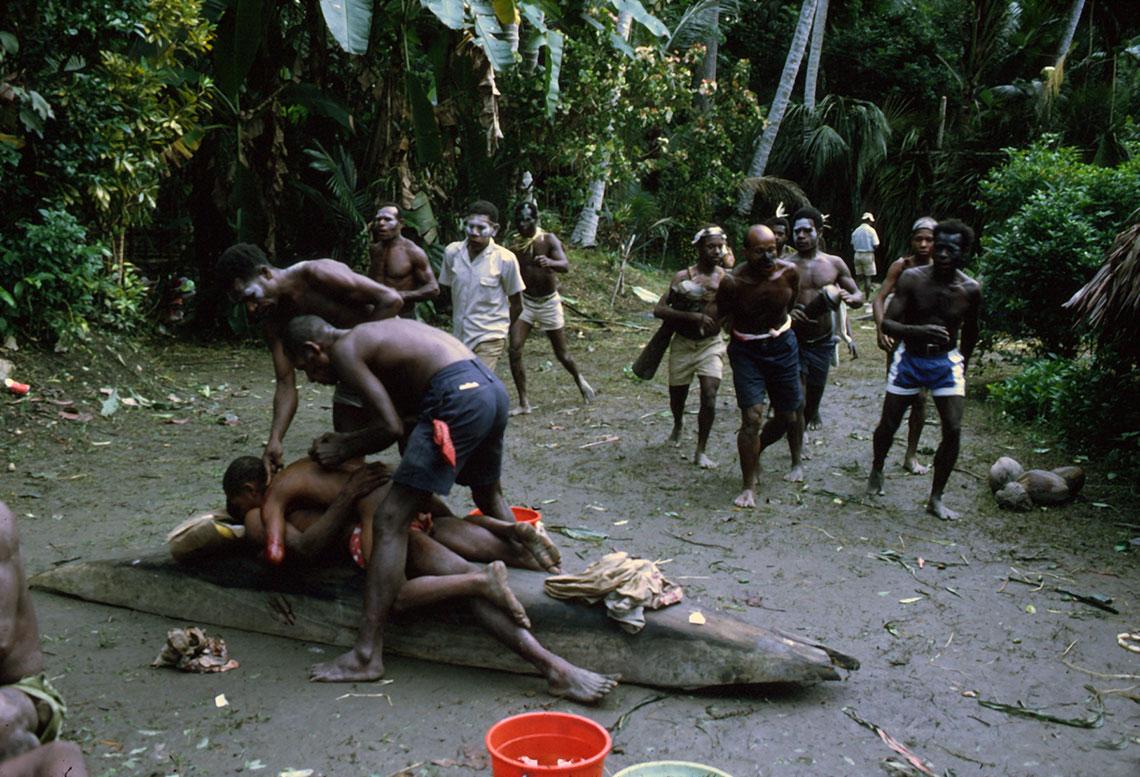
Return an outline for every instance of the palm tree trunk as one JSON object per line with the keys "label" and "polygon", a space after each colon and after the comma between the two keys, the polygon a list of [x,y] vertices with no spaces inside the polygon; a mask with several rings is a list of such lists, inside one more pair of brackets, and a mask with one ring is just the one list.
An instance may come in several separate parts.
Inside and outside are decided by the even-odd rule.
{"label": "palm tree trunk", "polygon": [[[815,12],[817,0],[803,0],[799,20],[790,46],[776,94],[773,100],[762,135],[759,139],[755,153],[747,173],[748,177],[759,177],[763,175],[797,78],[799,68],[805,52]],[[750,213],[754,198],[754,191],[743,187],[736,208],[739,215],[745,216]]]}
{"label": "palm tree trunk", "polygon": [[[572,245],[586,247],[595,246],[600,212],[603,204],[607,183],[606,176],[609,166],[607,159],[602,162],[600,176],[589,184],[587,202],[581,212],[570,239]],[[619,14],[616,32],[625,40],[629,40],[632,24],[632,12],[624,11]],[[621,99],[621,91],[618,87],[611,96],[611,108],[616,109]],[[607,130],[607,135],[612,134],[612,121]]]}
{"label": "palm tree trunk", "polygon": [[817,82],[829,2],[829,0],[817,0],[815,14],[812,29],[811,46],[809,51],[804,90],[804,106],[809,115],[815,112]]}
{"label": "palm tree trunk", "polygon": [[1058,49],[1055,61],[1055,67],[1061,67],[1063,64],[1070,48],[1082,13],[1085,0],[1073,0],[1069,18],[1064,35]]}
{"label": "palm tree trunk", "polygon": [[[698,91],[696,98],[696,104],[699,110],[703,112],[708,109],[711,104],[711,93],[710,88],[715,86],[717,77],[717,63],[719,43],[719,15],[720,11],[719,4],[712,8],[713,22],[709,36],[705,43],[706,49],[697,85]],[[705,86],[705,90],[701,91],[701,86]]]}

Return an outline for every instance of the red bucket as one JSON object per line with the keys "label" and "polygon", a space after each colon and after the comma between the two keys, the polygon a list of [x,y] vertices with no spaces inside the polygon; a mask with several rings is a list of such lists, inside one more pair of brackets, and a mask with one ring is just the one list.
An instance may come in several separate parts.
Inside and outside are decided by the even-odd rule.
{"label": "red bucket", "polygon": [[[536,524],[542,517],[540,512],[531,508],[520,506],[511,506],[511,510],[515,518],[516,522],[532,524]],[[472,516],[483,515],[479,509],[473,509],[467,516]]]}
{"label": "red bucket", "polygon": [[[485,740],[491,759],[493,777],[603,777],[605,759],[612,746],[612,740],[607,730],[599,724],[585,717],[562,712],[534,712],[513,716],[499,721],[488,730]],[[561,758],[563,765],[558,765]]]}

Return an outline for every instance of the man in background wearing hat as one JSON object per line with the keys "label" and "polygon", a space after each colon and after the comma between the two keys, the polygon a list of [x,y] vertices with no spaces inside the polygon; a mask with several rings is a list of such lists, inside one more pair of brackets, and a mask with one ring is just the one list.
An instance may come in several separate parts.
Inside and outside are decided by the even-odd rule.
{"label": "man in background wearing hat", "polygon": [[727,249],[725,230],[718,226],[707,226],[696,233],[692,241],[698,252],[698,263],[675,274],[669,290],[662,295],[654,310],[654,315],[670,325],[674,333],[670,345],[668,375],[670,403],[674,423],[669,442],[680,445],[683,415],[690,385],[694,376],[698,378],[700,389],[700,405],[698,415],[698,437],[693,463],[707,470],[717,465],[706,455],[705,450],[715,416],[715,401],[723,373],[726,349],[713,308],[717,290],[726,273],[721,264]]}
{"label": "man in background wearing hat", "polygon": [[871,226],[875,220],[872,212],[866,212],[862,214],[861,224],[852,232],[851,241],[854,253],[854,264],[856,280],[862,285],[865,298],[870,298],[872,289],[872,282],[876,274],[875,251],[880,243],[876,230]]}

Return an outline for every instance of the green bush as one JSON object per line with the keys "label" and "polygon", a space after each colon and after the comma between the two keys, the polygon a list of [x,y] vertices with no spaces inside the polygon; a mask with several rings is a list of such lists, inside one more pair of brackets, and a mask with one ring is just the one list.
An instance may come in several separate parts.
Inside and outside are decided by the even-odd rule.
{"label": "green bush", "polygon": [[978,268],[983,280],[986,303],[984,341],[992,342],[998,334],[1031,340],[1039,353],[1058,352],[1069,357],[1075,354],[1080,343],[1072,315],[1060,306],[1093,275],[1104,259],[1104,253],[1136,204],[1136,182],[1140,176],[1140,156],[1111,169],[1083,163],[1075,149],[1049,147],[1050,137],[1023,150],[1009,152],[1009,160],[990,173],[981,185],[983,199],[979,205],[991,219]]}
{"label": "green bush", "polygon": [[18,332],[26,336],[55,343],[86,335],[93,324],[112,329],[129,329],[139,322],[145,289],[129,264],[121,285],[116,273],[107,271],[110,250],[102,243],[89,241],[86,231],[71,214],[63,210],[39,210],[41,222],[22,222],[16,225],[18,234],[0,254],[0,336]]}
{"label": "green bush", "polygon": [[1140,464],[1140,413],[1134,398],[1140,395],[1140,376],[1133,371],[1117,367],[1120,363],[1109,355],[1100,359],[1083,357],[1074,359],[1051,356],[1029,362],[1021,373],[988,387],[990,399],[997,402],[1005,416],[1020,423],[1032,423],[1060,436],[1070,448],[1088,450],[1112,450],[1125,462]]}

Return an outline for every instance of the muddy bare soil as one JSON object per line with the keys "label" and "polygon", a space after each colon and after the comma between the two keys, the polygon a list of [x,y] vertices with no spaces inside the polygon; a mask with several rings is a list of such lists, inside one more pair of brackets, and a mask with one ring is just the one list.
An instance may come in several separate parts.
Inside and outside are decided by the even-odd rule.
{"label": "muddy bare soil", "polygon": [[[1134,775],[1140,773],[1140,657],[1117,646],[1116,634],[1138,628],[1136,553],[1114,551],[1137,521],[1136,495],[1094,462],[1083,499],[1070,507],[1024,514],[999,512],[982,478],[997,455],[1012,455],[1031,467],[1070,463],[1046,444],[1006,429],[979,400],[969,401],[962,456],[946,499],[965,519],[942,524],[921,511],[930,480],[903,472],[898,442],[888,463],[887,497],[861,497],[881,400],[883,361],[865,321],[857,327],[862,358],[836,368],[822,406],[827,428],[809,435],[806,484],[785,483],[786,446],[767,452],[758,510],[732,509],[739,485],[734,440],[737,416],[730,380],[722,388],[710,453],[721,468],[704,472],[690,465],[696,418],[690,415],[681,449],[663,444],[670,428],[664,380],[636,383],[623,372],[651,331],[620,326],[604,329],[570,316],[571,343],[585,375],[601,390],[596,404],[585,408],[543,340],[533,337],[526,354],[536,414],[511,420],[504,482],[511,502],[538,506],[550,526],[585,527],[608,535],[600,544],[557,536],[572,570],[613,548],[667,561],[666,573],[686,588],[683,606],[783,628],[860,658],[862,669],[817,687],[678,694],[625,684],[594,709],[549,698],[540,679],[390,657],[386,684],[320,685],[307,683],[307,666],[333,656],[336,649],[229,629],[222,633],[241,668],[222,675],[189,675],[149,668],[174,621],[36,592],[35,597],[49,672],[70,703],[65,736],[81,742],[94,775],[275,775],[292,768],[319,775],[472,775],[489,773],[481,739],[492,722],[520,711],[554,709],[584,713],[612,729],[615,745],[606,773],[648,760],[681,759],[711,764],[735,775],[872,775],[895,753],[844,710],[877,725],[942,775]],[[221,505],[220,474],[235,455],[258,453],[268,426],[273,376],[267,355],[259,349],[156,344],[96,348],[93,358],[9,355],[43,402],[4,400],[0,494],[19,517],[25,554],[32,572],[72,559],[116,556],[160,548],[166,531],[195,511]],[[330,390],[303,383],[300,409],[287,440],[287,453],[298,458],[329,423]],[[1011,715],[979,702],[1018,704],[1096,727],[1082,728]],[[1116,615],[1068,598],[1052,587],[1113,598]],[[116,413],[99,415],[111,386],[121,399]],[[923,446],[937,445],[937,422],[928,425]],[[631,303],[623,318],[646,327]],[[1044,580],[1044,587],[1010,581],[1010,576]],[[455,507],[468,507],[467,495],[456,492]]]}

